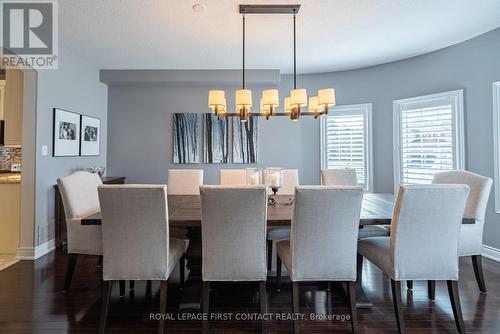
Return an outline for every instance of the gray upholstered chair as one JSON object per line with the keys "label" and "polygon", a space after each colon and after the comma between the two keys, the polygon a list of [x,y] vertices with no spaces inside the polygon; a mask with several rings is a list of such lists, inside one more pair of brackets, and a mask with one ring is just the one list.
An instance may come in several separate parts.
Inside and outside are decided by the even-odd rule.
{"label": "gray upholstered chair", "polygon": [[[117,280],[160,280],[160,312],[165,314],[167,297],[167,280],[178,263],[181,273],[181,286],[183,282],[184,256],[188,246],[188,240],[174,239],[169,237],[167,190],[166,185],[105,185],[99,187],[99,195],[102,215],[103,257],[103,280],[107,281],[106,292],[103,301],[100,328],[100,333],[104,332],[113,282]],[[160,334],[164,332],[164,320],[160,320],[159,329]]]}
{"label": "gray upholstered chair", "polygon": [[178,170],[168,170],[168,194],[175,195],[199,195],[199,186],[203,184],[203,170],[187,169],[182,169]]}
{"label": "gray upholstered chair", "polygon": [[448,171],[435,174],[432,184],[465,184],[469,186],[470,190],[464,213],[464,218],[471,218],[475,220],[475,224],[463,224],[460,231],[459,252],[460,257],[470,256],[472,259],[473,267],[478,286],[482,293],[486,293],[486,288],[482,268],[482,251],[484,223],[486,210],[491,188],[493,182],[492,179],[467,171]]}
{"label": "gray upholstered chair", "polygon": [[[267,214],[267,192],[265,186],[200,186],[202,217],[202,268],[203,290],[202,307],[205,314],[209,314],[209,291],[211,282],[222,281],[252,281],[259,282],[259,289],[261,312],[267,313],[266,284],[267,275],[266,264],[266,236]],[[208,322],[203,320],[203,333],[208,332]]]}
{"label": "gray upholstered chair", "polygon": [[222,185],[232,185],[243,186],[247,184],[246,175],[246,170],[244,169],[220,169],[219,172],[219,184]]}
{"label": "gray upholstered chair", "polygon": [[357,174],[355,169],[351,169],[345,168],[347,169],[329,169],[321,170],[321,184],[324,185],[349,186],[358,186]]}
{"label": "gray upholstered chair", "polygon": [[70,287],[77,260],[78,255],[91,255],[102,256],[102,233],[101,226],[84,226],[80,224],[80,219],[100,211],[100,207],[98,195],[98,187],[103,184],[98,174],[82,171],[78,171],[57,180],[58,185],[65,211],[67,234],[68,259],[67,270],[63,288],[63,292],[67,292]]}
{"label": "gray upholstered chair", "polygon": [[[299,282],[308,281],[341,281],[346,283],[348,292],[352,331],[357,332],[357,319],[355,295],[356,267],[356,256],[359,224],[363,192],[359,187],[309,186],[298,186],[295,192],[294,208],[291,229],[291,240],[277,242],[277,266],[276,287],[279,291],[282,262],[284,264],[290,276],[292,283],[292,313],[299,313]],[[298,322],[294,321],[294,332],[298,333],[299,327]]]}
{"label": "gray upholstered chair", "polygon": [[[272,262],[273,248],[273,244],[277,241],[290,239],[290,227],[286,226],[280,226],[278,227],[269,227],[267,237],[267,245],[268,257],[267,264],[268,270],[271,270]],[[295,187],[299,185],[299,178],[298,169],[283,169],[283,180],[281,188],[278,191],[277,195],[293,196],[295,191]],[[268,176],[264,173],[264,180]],[[266,180],[263,181],[266,183]]]}
{"label": "gray upholstered chair", "polygon": [[405,330],[401,298],[401,281],[410,280],[446,280],[455,320],[460,333],[465,333],[458,291],[458,250],[460,230],[469,187],[465,185],[408,185],[400,187],[393,213],[390,237],[375,237],[358,240],[358,282],[361,282],[362,264],[363,257],[367,258],[390,277],[393,300],[399,330],[402,334]]}
{"label": "gray upholstered chair", "polygon": [[[321,184],[325,185],[348,186],[358,186],[357,174],[355,169],[327,169],[325,170],[321,170]],[[381,236],[389,236],[390,230],[389,226],[379,225],[367,225],[361,227],[359,233],[359,239],[370,237]]]}

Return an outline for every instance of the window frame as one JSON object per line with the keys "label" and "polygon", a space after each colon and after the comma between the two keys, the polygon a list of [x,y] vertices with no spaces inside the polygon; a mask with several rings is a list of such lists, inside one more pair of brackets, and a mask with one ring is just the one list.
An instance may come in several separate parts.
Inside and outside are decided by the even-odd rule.
{"label": "window frame", "polygon": [[364,118],[364,128],[365,126],[364,137],[365,171],[365,183],[363,188],[368,192],[373,192],[373,159],[372,114],[372,103],[366,103],[362,104],[357,104],[334,106],[327,115],[321,117],[320,124],[320,161],[321,169],[326,169],[327,165],[326,156],[326,137],[327,133],[326,128],[326,118],[330,116],[355,115],[363,114]]}
{"label": "window frame", "polygon": [[492,82],[493,113],[493,126],[494,148],[494,180],[495,202],[495,213],[500,214],[500,153],[499,151],[500,147],[500,81]]}
{"label": "window frame", "polygon": [[453,158],[456,159],[455,166],[456,170],[463,170],[465,167],[464,112],[463,89],[407,98],[395,100],[393,100],[393,150],[394,172],[394,194],[398,192],[401,183],[402,169],[400,146],[401,134],[401,112],[405,105],[413,103],[430,103],[434,100],[449,98],[453,99],[455,113],[452,116],[452,127],[455,135],[453,139],[454,154]]}

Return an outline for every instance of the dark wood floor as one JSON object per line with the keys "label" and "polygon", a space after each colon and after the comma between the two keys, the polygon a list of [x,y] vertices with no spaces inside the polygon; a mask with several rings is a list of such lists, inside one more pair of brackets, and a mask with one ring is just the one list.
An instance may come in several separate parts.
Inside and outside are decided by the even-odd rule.
{"label": "dark wood floor", "polygon": [[[101,274],[95,257],[83,257],[78,264],[69,294],[60,293],[64,277],[66,255],[56,251],[36,261],[22,261],[0,272],[0,333],[97,333],[101,302]],[[469,333],[500,333],[500,264],[484,259],[485,277],[488,289],[488,295],[481,295],[476,287],[469,258],[461,261],[460,295],[466,327]],[[455,326],[445,284],[439,282],[436,289],[436,299],[433,303],[427,299],[425,282],[415,282],[413,292],[403,291],[403,300],[408,333],[456,333]],[[158,322],[149,319],[151,313],[159,312],[159,283],[152,283],[151,295],[147,293],[145,282],[137,282],[135,292],[128,293],[126,299],[119,299],[117,286],[114,290],[108,318],[108,333],[155,333]],[[375,306],[370,310],[359,310],[361,333],[396,333],[396,322],[392,306],[389,282],[377,268],[365,261],[364,274],[364,287]],[[211,298],[211,310],[219,312],[258,312],[258,287],[247,284],[225,284],[214,286]],[[324,284],[304,284],[300,291],[301,312],[306,313],[348,315],[348,310],[344,305],[342,294],[336,291],[328,293]],[[271,278],[268,285],[269,311],[275,313],[290,312],[291,297],[289,283],[282,284],[282,292],[275,292]],[[301,323],[301,333],[322,333],[327,332],[350,333],[350,323],[340,321],[308,321]],[[246,321],[211,322],[211,333],[258,333],[258,322]],[[167,333],[200,333],[201,321],[168,321]],[[179,292],[175,276],[169,284],[168,311],[176,316]],[[288,321],[273,321],[268,325],[270,333],[292,333],[292,324]]]}

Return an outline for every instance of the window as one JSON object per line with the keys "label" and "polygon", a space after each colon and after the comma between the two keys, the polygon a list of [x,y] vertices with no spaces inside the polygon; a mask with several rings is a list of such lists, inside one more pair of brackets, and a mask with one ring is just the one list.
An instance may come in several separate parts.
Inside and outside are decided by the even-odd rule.
{"label": "window", "polygon": [[372,191],[371,134],[371,104],[361,104],[357,105],[336,106],[331,110],[327,116],[322,119],[321,124],[321,163],[322,169],[348,168],[356,169],[358,181],[367,191]]}
{"label": "window", "polygon": [[500,81],[492,83],[493,103],[493,113],[494,141],[494,161],[495,171],[494,175],[495,180],[494,184],[495,190],[495,209],[496,213],[500,213],[500,154]]}
{"label": "window", "polygon": [[464,169],[463,116],[463,90],[448,92],[393,101],[394,119],[395,191],[402,184],[425,184],[431,182],[434,174],[441,171],[460,169]]}

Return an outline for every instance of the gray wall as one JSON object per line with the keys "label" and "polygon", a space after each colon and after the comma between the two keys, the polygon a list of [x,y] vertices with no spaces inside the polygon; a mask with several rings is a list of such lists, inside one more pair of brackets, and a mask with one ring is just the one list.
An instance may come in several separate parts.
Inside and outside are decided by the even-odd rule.
{"label": "gray wall", "polygon": [[[60,47],[59,54],[59,68],[55,70],[38,70],[37,126],[36,169],[36,185],[35,246],[54,238],[54,193],[53,186],[59,177],[66,175],[74,171],[96,165],[106,165],[106,159],[107,137],[106,133],[107,121],[107,86],[99,81],[99,71],[96,66],[82,59],[77,55],[64,48]],[[101,118],[101,153],[99,157],[52,157],[52,146],[53,110],[56,107],[91,116]],[[49,149],[49,156],[42,156],[41,151],[42,145],[47,145]]]}
{"label": "gray wall", "polygon": [[[466,149],[466,168],[477,173],[493,177],[493,151],[491,83],[500,79],[500,28],[457,45],[411,59],[363,69],[341,72],[305,75],[299,77],[298,85],[307,88],[310,93],[324,87],[336,87],[338,105],[348,104],[373,103],[374,191],[379,192],[393,192],[393,182],[392,100],[397,99],[464,88],[465,98]],[[205,183],[216,183],[219,165],[198,165],[184,166],[171,164],[171,112],[206,112],[207,91],[215,85],[201,85],[146,83],[142,76],[141,83],[111,84],[109,91],[108,128],[108,170],[111,174],[127,176],[130,182],[165,182],[167,170],[171,168],[203,168],[206,172]],[[260,166],[280,166],[300,169],[301,184],[319,183],[320,156],[319,151],[319,121],[311,118],[303,118],[297,124],[282,118],[269,121],[262,120],[259,153]],[[488,208],[484,243],[500,249],[500,217],[494,214],[493,193]],[[279,86],[281,98],[286,95],[291,83],[291,76],[282,74]],[[223,168],[246,167],[246,165],[235,166],[228,164]],[[259,87],[251,86],[256,95]]]}

